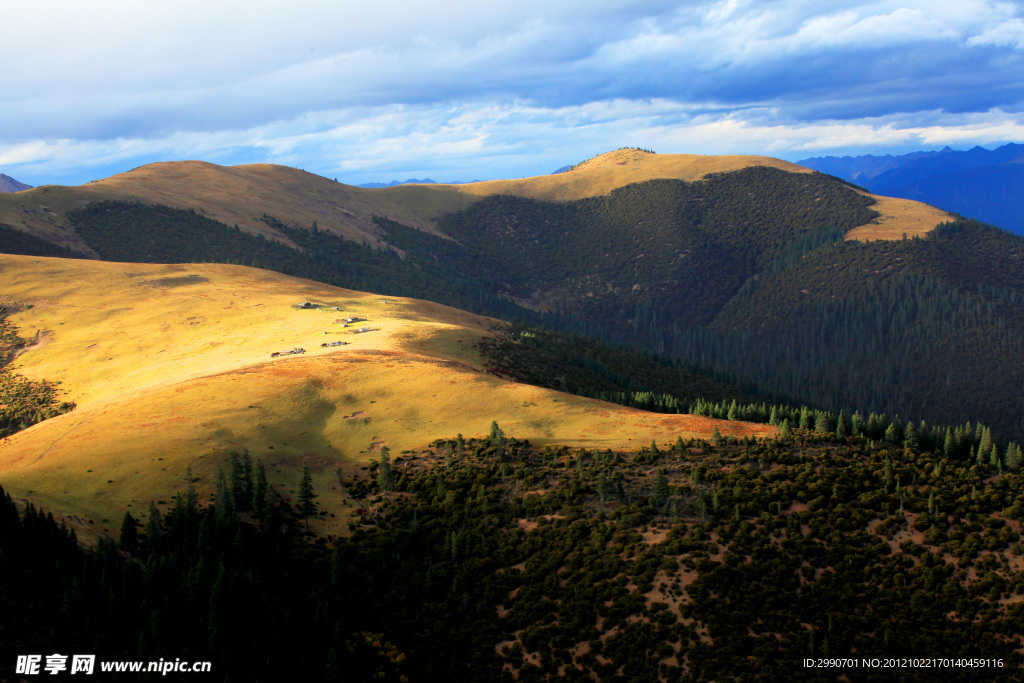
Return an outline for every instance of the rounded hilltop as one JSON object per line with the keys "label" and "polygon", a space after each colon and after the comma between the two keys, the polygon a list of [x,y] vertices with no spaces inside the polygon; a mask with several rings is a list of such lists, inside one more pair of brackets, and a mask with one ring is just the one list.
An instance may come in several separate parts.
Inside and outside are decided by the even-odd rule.
{"label": "rounded hilltop", "polygon": [[622,148],[587,159],[566,172],[529,178],[486,181],[456,186],[441,186],[454,188],[464,193],[476,195],[509,194],[551,201],[568,201],[607,194],[615,189],[633,183],[657,179],[676,179],[690,182],[699,180],[709,173],[738,171],[751,166],[769,166],[796,173],[813,173],[808,169],[773,157],[746,155],[727,155],[711,156],[691,154],[659,154],[634,148]]}
{"label": "rounded hilltop", "polygon": [[[544,201],[569,201],[605,195],[628,184],[660,179],[673,179],[688,182],[701,181],[707,174],[736,172],[753,167],[769,167],[792,173],[811,174],[816,171],[778,158],[756,155],[659,154],[638,148],[626,147],[589,158],[560,173],[517,179],[494,180],[460,185],[433,185],[424,187],[456,190],[461,193],[481,197],[500,194],[521,196]],[[880,214],[874,221],[849,232],[846,239],[867,240],[895,240],[927,234],[939,224],[953,217],[946,212],[918,201],[870,195],[876,202],[873,208]]]}

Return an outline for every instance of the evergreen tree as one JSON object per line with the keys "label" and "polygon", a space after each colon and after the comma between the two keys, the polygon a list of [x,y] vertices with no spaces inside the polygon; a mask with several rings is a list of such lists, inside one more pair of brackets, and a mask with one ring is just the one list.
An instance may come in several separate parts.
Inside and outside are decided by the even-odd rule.
{"label": "evergreen tree", "polygon": [[[991,428],[984,427],[982,432],[979,451],[986,456],[991,453],[992,443]],[[979,422],[979,429],[981,426]]]}
{"label": "evergreen tree", "polygon": [[884,433],[884,438],[886,442],[891,443],[896,443],[898,436],[898,430],[896,426],[895,422],[890,423]]}
{"label": "evergreen tree", "polygon": [[234,512],[230,494],[223,469],[218,469],[217,481],[216,483],[214,503],[218,521],[226,520],[233,516]]}
{"label": "evergreen tree", "polygon": [[670,494],[669,483],[667,477],[663,473],[659,472],[655,477],[654,488],[651,498],[652,507],[661,508],[668,500]]}
{"label": "evergreen tree", "polygon": [[247,448],[241,455],[232,451],[229,456],[230,472],[229,477],[233,504],[235,509],[241,511],[251,510],[253,502],[253,484],[252,461]]}
{"label": "evergreen tree", "polygon": [[737,403],[735,398],[731,403],[728,409],[727,414],[727,419],[734,422],[737,418]]}
{"label": "evergreen tree", "polygon": [[308,529],[308,518],[318,512],[316,501],[317,495],[314,490],[311,470],[309,466],[308,462],[304,462],[302,476],[299,489],[299,511],[305,522]]}
{"label": "evergreen tree", "polygon": [[791,436],[792,432],[789,419],[785,418],[782,423],[780,431],[780,435],[784,438],[788,438]]}
{"label": "evergreen tree", "polygon": [[193,480],[191,468],[187,466],[186,471],[186,490],[185,497],[183,502],[184,506],[184,510],[189,519],[194,518],[198,503],[197,496],[193,484]]}
{"label": "evergreen tree", "polygon": [[824,411],[817,411],[815,422],[814,432],[823,434],[830,431],[830,422],[827,413]]}
{"label": "evergreen tree", "polygon": [[945,457],[949,458],[953,457],[955,450],[955,442],[952,430],[948,426],[945,432],[945,436],[943,444],[943,453]]}
{"label": "evergreen tree", "polygon": [[845,420],[843,411],[840,411],[837,419],[836,428],[836,433],[837,437],[841,439],[847,437],[847,426]]}
{"label": "evergreen tree", "polygon": [[377,484],[381,491],[386,492],[390,491],[393,487],[394,483],[394,474],[389,455],[389,448],[385,445],[381,450],[381,457],[378,466]]}
{"label": "evergreen tree", "polygon": [[146,537],[145,544],[148,557],[152,556],[160,552],[161,548],[161,541],[163,532],[162,517],[154,502],[150,500],[146,530]]}
{"label": "evergreen tree", "polygon": [[1008,468],[1013,471],[1016,471],[1020,469],[1022,462],[1021,446],[1011,442],[1007,449],[1006,463]]}
{"label": "evergreen tree", "polygon": [[269,485],[266,476],[266,472],[262,460],[257,460],[255,479],[253,487],[253,503],[255,511],[261,518],[265,517],[269,509]]}
{"label": "evergreen tree", "polygon": [[606,502],[608,497],[610,494],[609,486],[607,478],[604,472],[601,472],[597,477],[595,481],[595,487],[599,500],[602,504]]}
{"label": "evergreen tree", "polygon": [[710,516],[707,507],[707,505],[702,494],[698,494],[695,504],[695,511],[701,524],[706,525],[710,520]]}
{"label": "evergreen tree", "polygon": [[908,421],[906,428],[904,431],[905,435],[904,440],[904,448],[911,449],[916,449],[919,444],[917,429],[916,428],[912,421]]}
{"label": "evergreen tree", "polygon": [[802,406],[800,413],[799,424],[799,429],[806,431],[810,430],[812,426],[812,419],[810,410],[806,406]]}
{"label": "evergreen tree", "polygon": [[771,409],[769,420],[769,424],[773,426],[779,426],[779,419],[777,407],[773,405]]}
{"label": "evergreen tree", "polygon": [[862,434],[864,430],[864,420],[859,410],[854,412],[851,418],[850,431],[852,435],[857,436]]}
{"label": "evergreen tree", "polygon": [[503,432],[496,421],[492,421],[489,438],[491,445],[497,446],[504,443],[505,436]]}
{"label": "evergreen tree", "polygon": [[130,511],[126,511],[121,525],[119,541],[119,547],[126,552],[133,554],[137,553],[138,549],[138,545],[137,521],[131,516]]}
{"label": "evergreen tree", "polygon": [[878,416],[874,412],[870,412],[866,428],[867,434],[870,438],[875,439],[879,436],[880,428]]}

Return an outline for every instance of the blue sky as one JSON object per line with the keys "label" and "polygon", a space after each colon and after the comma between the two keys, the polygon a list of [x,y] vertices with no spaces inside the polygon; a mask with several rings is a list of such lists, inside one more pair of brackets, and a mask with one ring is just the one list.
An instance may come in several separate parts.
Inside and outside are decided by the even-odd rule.
{"label": "blue sky", "polygon": [[172,3],[37,1],[6,6],[0,53],[0,171],[28,183],[79,184],[157,160],[200,159],[222,164],[267,162],[291,165],[351,184],[409,177],[460,180],[537,175],[620,146],[638,146],[666,153],[763,153],[792,160],[827,154],[890,153],[1024,141],[1024,13],[1023,3],[984,0],[844,2],[790,0],[669,2],[527,0],[502,8],[479,2],[297,0],[290,2],[178,0]]}

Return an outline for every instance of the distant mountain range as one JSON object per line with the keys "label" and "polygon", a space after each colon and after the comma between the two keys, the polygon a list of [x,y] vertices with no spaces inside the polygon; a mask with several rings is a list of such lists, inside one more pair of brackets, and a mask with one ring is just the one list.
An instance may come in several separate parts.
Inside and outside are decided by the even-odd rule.
{"label": "distant mountain range", "polygon": [[402,181],[394,180],[386,183],[378,182],[374,182],[357,185],[357,187],[372,189],[395,187],[399,185],[414,184],[444,184],[453,185],[466,184],[469,182],[480,182],[479,180],[469,181],[452,181],[445,183],[441,183],[430,178],[418,179],[413,178]]}
{"label": "distant mountain range", "polygon": [[993,150],[978,147],[965,151],[957,151],[947,147],[940,151],[912,153],[898,156],[816,157],[798,161],[800,165],[852,181],[878,194],[916,200],[1024,234],[1024,214],[1021,210],[1024,196],[1024,144],[1009,143]]}
{"label": "distant mountain range", "polygon": [[407,184],[436,184],[439,182],[429,178],[421,179],[416,179],[412,178],[403,181],[393,180],[389,182],[374,182],[357,185],[359,187],[372,189],[393,187],[395,186]]}
{"label": "distant mountain range", "polygon": [[[371,189],[386,188],[409,184],[436,184],[457,185],[482,182],[479,179],[471,181],[452,181],[445,183],[428,178],[420,179],[411,178],[403,181],[393,180],[387,183],[379,182],[373,182],[356,185],[356,187]],[[563,173],[572,169],[573,165],[568,165],[555,170],[551,175]]]}
{"label": "distant mountain range", "polygon": [[32,186],[22,183],[4,174],[0,174],[0,192],[8,193],[17,192],[28,189],[32,189]]}

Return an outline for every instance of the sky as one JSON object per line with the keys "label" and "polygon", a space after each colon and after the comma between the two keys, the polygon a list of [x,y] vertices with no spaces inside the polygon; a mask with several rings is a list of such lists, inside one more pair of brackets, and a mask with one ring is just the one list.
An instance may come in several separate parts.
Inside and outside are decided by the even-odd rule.
{"label": "sky", "polygon": [[0,54],[0,172],[30,184],[80,184],[159,160],[200,159],[220,164],[271,163],[290,165],[350,184],[426,177],[446,181],[539,175],[625,145],[662,153],[763,154],[791,160],[827,155],[904,153],[924,149],[986,147],[1024,140],[1024,3],[991,0],[840,2],[829,0],[725,0],[712,2],[609,0],[521,0],[517,3],[411,0],[342,1],[178,0],[172,2],[34,0],[6,5]]}

